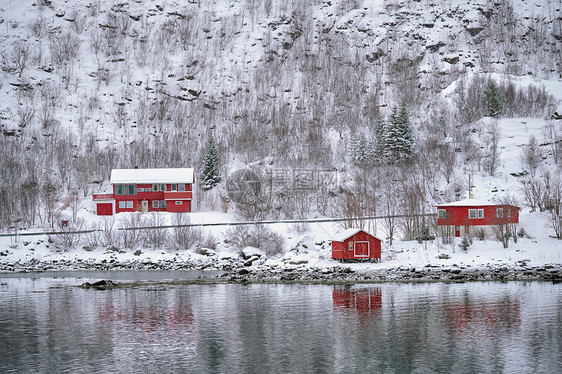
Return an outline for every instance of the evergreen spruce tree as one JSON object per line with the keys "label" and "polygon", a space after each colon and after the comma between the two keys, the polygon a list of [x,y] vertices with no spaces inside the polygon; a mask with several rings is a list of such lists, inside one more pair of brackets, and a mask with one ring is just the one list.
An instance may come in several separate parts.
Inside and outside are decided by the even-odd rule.
{"label": "evergreen spruce tree", "polygon": [[205,146],[204,153],[204,162],[202,175],[203,189],[206,190],[210,189],[217,185],[221,180],[219,172],[219,155],[217,146],[212,136],[208,140]]}
{"label": "evergreen spruce tree", "polygon": [[365,135],[362,134],[353,138],[350,147],[350,157],[353,164],[357,166],[361,167],[365,166],[368,162],[368,143]]}
{"label": "evergreen spruce tree", "polygon": [[384,157],[390,162],[397,162],[407,159],[413,153],[414,145],[414,140],[408,113],[404,102],[400,107],[401,108],[395,107],[390,115],[385,138]]}
{"label": "evergreen spruce tree", "polygon": [[486,116],[493,117],[497,117],[501,115],[502,109],[502,101],[498,86],[496,85],[495,81],[491,79],[488,84],[484,90],[484,95],[482,99]]}
{"label": "evergreen spruce tree", "polygon": [[369,154],[375,164],[381,164],[385,162],[385,150],[386,132],[387,128],[386,123],[382,116],[377,118],[375,125],[374,132],[374,138],[369,147]]}

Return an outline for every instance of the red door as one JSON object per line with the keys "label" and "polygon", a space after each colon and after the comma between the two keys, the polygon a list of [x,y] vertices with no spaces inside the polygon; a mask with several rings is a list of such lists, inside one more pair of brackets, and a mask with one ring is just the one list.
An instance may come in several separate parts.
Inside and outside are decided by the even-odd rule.
{"label": "red door", "polygon": [[97,203],[96,206],[97,210],[96,211],[97,215],[112,215],[113,213],[113,204],[111,203]]}
{"label": "red door", "polygon": [[369,242],[355,242],[355,251],[354,256],[357,257],[369,257]]}
{"label": "red door", "polygon": [[455,226],[455,237],[460,237],[460,226]]}

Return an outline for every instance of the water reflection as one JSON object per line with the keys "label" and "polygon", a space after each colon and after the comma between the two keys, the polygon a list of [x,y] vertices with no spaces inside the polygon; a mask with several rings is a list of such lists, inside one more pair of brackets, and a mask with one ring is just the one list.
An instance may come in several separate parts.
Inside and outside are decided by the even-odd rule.
{"label": "water reflection", "polygon": [[265,284],[238,285],[232,284],[173,286],[150,286],[102,291],[80,289],[73,286],[82,282],[65,279],[11,279],[0,281],[0,372],[106,372],[287,373],[321,372],[332,373],[362,372],[413,373],[440,372],[476,373],[561,372],[562,352],[562,286],[544,283],[398,284],[338,286]]}
{"label": "water reflection", "polygon": [[380,287],[372,288],[353,288],[350,286],[336,286],[332,292],[333,305],[335,310],[352,310],[356,311],[358,315],[364,316],[379,312],[382,307],[382,292]]}

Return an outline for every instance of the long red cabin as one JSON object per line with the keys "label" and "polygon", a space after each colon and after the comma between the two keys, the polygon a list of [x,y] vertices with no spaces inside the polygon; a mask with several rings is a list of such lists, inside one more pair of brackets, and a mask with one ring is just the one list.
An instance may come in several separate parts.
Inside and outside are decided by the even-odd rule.
{"label": "long red cabin", "polygon": [[497,204],[486,201],[471,199],[466,199],[460,201],[438,205],[438,226],[455,226],[455,237],[461,237],[461,228],[465,227],[465,233],[468,234],[471,226],[492,226],[501,223],[519,223],[519,207],[509,204]]}
{"label": "long red cabin", "polygon": [[96,215],[111,215],[115,213],[139,211],[147,212],[152,211],[183,212],[191,212],[192,188],[194,179],[192,168],[164,168],[160,169],[112,169],[110,183],[112,187],[112,193],[100,194],[94,194],[93,199],[96,203]]}
{"label": "long red cabin", "polygon": [[381,240],[361,229],[348,229],[338,234],[332,241],[332,258],[344,261],[372,260],[379,262],[381,258]]}

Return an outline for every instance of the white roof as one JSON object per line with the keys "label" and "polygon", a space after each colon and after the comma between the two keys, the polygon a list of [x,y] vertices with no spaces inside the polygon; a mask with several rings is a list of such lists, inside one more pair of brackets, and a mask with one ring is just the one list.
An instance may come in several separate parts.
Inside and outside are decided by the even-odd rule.
{"label": "white roof", "polygon": [[364,230],[356,228],[351,228],[340,232],[333,235],[332,241],[335,241],[342,242],[361,231],[363,231],[368,234],[380,240],[382,240]]}
{"label": "white roof", "polygon": [[193,183],[193,178],[194,172],[193,168],[161,168],[155,169],[112,169],[110,181],[111,184],[128,183]]}
{"label": "white roof", "polygon": [[488,201],[489,200],[480,199],[468,198],[470,199],[466,199],[449,203],[441,204],[436,205],[439,207],[445,207],[458,206],[462,207],[471,206],[490,206],[503,205],[492,202]]}

